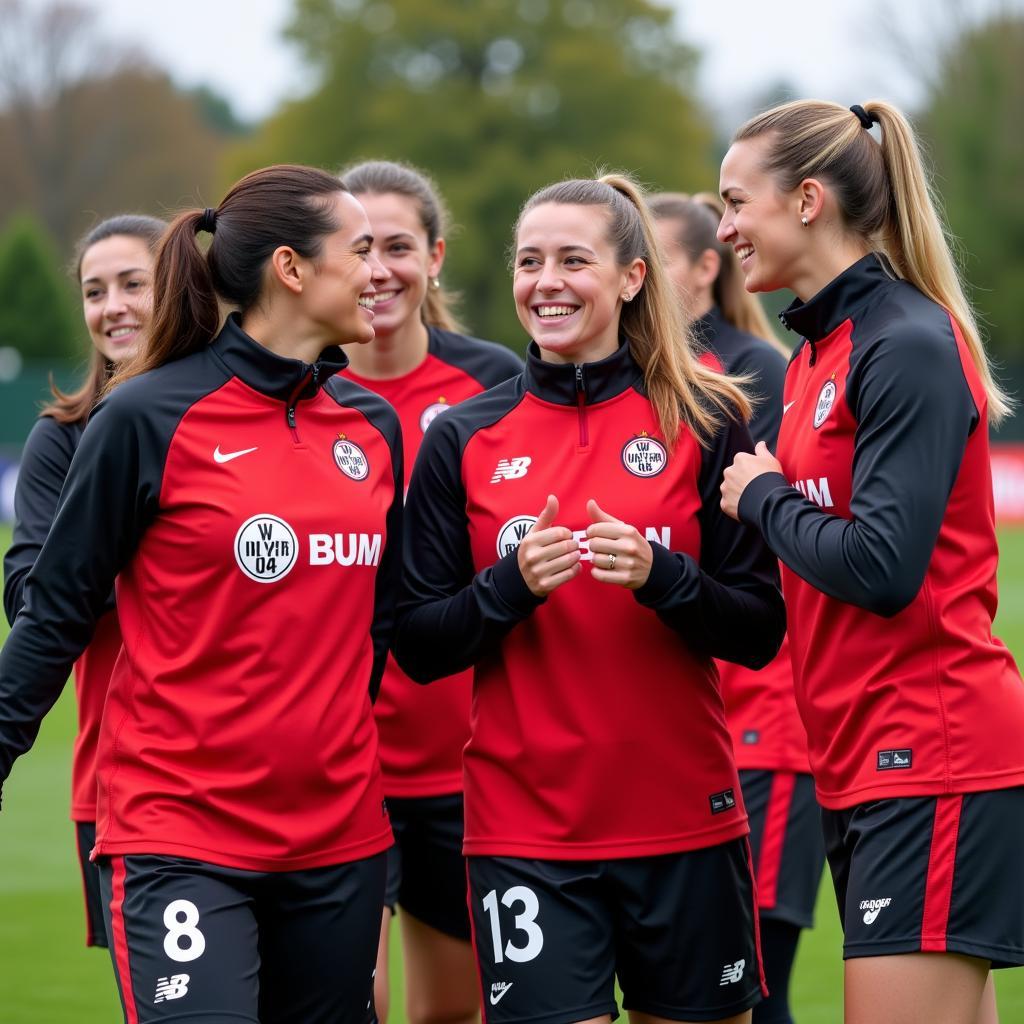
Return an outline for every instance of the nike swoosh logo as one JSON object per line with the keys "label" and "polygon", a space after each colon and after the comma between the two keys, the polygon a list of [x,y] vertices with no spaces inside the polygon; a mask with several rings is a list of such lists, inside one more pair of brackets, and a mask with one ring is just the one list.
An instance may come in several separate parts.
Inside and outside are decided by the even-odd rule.
{"label": "nike swoosh logo", "polygon": [[783,406],[783,415],[795,404],[795,400]]}
{"label": "nike swoosh logo", "polygon": [[258,446],[233,452],[225,453],[221,452],[218,445],[213,454],[214,460],[219,464],[223,464],[231,461],[239,457],[258,450]]}
{"label": "nike swoosh logo", "polygon": [[510,983],[507,987],[502,990],[496,997],[492,991],[489,997],[492,1006],[497,1004],[508,992],[514,983]]}
{"label": "nike swoosh logo", "polygon": [[881,908],[871,911],[867,911],[864,915],[863,919],[865,924],[872,925],[878,916]]}

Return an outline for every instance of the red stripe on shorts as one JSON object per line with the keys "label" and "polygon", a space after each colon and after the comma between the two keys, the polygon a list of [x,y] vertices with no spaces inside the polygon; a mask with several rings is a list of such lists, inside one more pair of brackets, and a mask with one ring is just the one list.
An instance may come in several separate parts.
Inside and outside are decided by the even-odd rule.
{"label": "red stripe on shorts", "polygon": [[777,900],[777,890],[781,867],[784,844],[795,784],[795,772],[773,772],[770,794],[766,809],[757,869],[758,903],[761,908],[769,909],[775,907]]}
{"label": "red stripe on shorts", "polygon": [[126,1024],[138,1024],[138,1014],[135,1002],[130,969],[126,928],[123,913],[126,871],[123,857],[112,857],[110,861],[112,870],[112,897],[110,906],[111,914],[112,933],[110,937],[113,947],[115,965],[119,979],[126,1017]]}
{"label": "red stripe on shorts", "polygon": [[478,951],[475,923],[473,911],[473,899],[469,868],[469,859],[466,857],[467,899],[467,905],[469,912],[469,918],[471,934],[471,943],[474,954],[474,961],[476,966],[481,995],[480,999],[481,1019],[482,1024],[486,1024],[486,1005],[487,1001],[484,986],[483,972]]}
{"label": "red stripe on shorts", "polygon": [[947,933],[954,877],[955,859],[963,795],[937,797],[926,882],[921,937],[921,952],[945,952],[947,948]]}
{"label": "red stripe on shorts", "polygon": [[766,998],[770,996],[765,974],[761,944],[759,914],[758,908],[759,900],[753,862],[752,852],[748,835],[744,840],[748,868],[750,872],[753,892],[753,899],[752,904],[754,937],[759,979],[762,995]]}

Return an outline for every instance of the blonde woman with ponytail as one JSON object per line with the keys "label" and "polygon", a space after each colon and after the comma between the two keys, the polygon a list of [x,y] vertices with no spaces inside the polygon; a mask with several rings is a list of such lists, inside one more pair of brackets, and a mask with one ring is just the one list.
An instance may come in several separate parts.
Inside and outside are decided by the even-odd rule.
{"label": "blonde woman with ponytail", "polygon": [[402,668],[423,683],[475,665],[472,728],[464,762],[469,901],[488,1024],[610,1022],[616,975],[634,1021],[715,1021],[750,1024],[750,1008],[763,996],[746,820],[712,657],[761,666],[775,655],[785,626],[773,561],[753,531],[722,516],[717,495],[723,466],[753,445],[744,423],[750,405],[733,380],[701,364],[680,318],[642,194],[627,177],[610,175],[549,185],[526,201],[515,230],[513,294],[521,324],[532,337],[524,373],[438,417],[424,439],[408,494],[405,586],[395,653]]}
{"label": "blonde woman with ponytail", "polygon": [[[812,927],[824,857],[818,805],[809,768],[806,735],[797,709],[788,643],[784,643],[779,655],[758,672],[727,662],[718,663],[719,677],[751,831],[750,839],[757,887],[761,944],[769,996],[753,1010],[753,1024],[786,1024],[792,1020],[789,1004],[790,978],[802,929]],[[789,353],[774,337],[757,297],[746,291],[735,252],[715,237],[725,207],[713,194],[661,193],[648,198],[668,272],[694,334],[708,347],[708,357],[718,361],[727,372],[747,377],[758,400],[750,425],[751,437],[774,450],[782,418],[784,381]]]}
{"label": "blonde woman with ponytail", "polygon": [[797,296],[782,321],[801,338],[788,369],[776,459],[760,444],[755,455],[740,454],[724,477],[722,508],[760,531],[782,562],[797,696],[808,735],[827,852],[845,932],[847,1024],[875,1022],[881,1001],[889,1018],[913,1024],[990,1024],[997,1019],[989,968],[1024,965],[1024,876],[1019,869],[1024,830],[1024,688],[1011,654],[992,634],[997,564],[988,428],[1008,414],[1009,400],[994,381],[936,209],[911,127],[897,109],[881,101],[847,107],[801,100],[771,110],[741,127],[722,165],[721,190],[727,206],[717,237],[737,252],[749,292],[789,287]]}

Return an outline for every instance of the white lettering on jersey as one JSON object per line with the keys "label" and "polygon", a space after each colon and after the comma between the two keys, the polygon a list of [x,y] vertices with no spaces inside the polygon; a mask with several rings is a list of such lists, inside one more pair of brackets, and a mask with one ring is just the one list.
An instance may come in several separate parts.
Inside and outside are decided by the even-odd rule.
{"label": "white lettering on jersey", "polygon": [[358,565],[365,566],[375,566],[379,564],[382,547],[382,535],[378,533],[373,534],[359,533],[309,534],[309,565],[325,565],[338,564],[344,566]]}
{"label": "white lettering on jersey", "polygon": [[525,476],[532,462],[532,458],[527,456],[508,459],[500,459],[498,462],[490,481],[493,484],[506,480],[518,479]]}
{"label": "white lettering on jersey", "polygon": [[816,481],[812,479],[796,481],[794,485],[803,495],[820,507],[827,508],[834,507],[834,503],[830,492],[829,481],[827,477],[822,477]]}

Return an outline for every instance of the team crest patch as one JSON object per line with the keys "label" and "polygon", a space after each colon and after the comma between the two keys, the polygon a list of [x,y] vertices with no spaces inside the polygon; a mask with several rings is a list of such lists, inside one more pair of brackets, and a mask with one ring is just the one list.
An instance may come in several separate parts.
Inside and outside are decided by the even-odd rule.
{"label": "team crest patch", "polygon": [[451,408],[443,396],[437,402],[430,405],[422,411],[419,421],[421,431],[426,432],[427,429],[437,416]]}
{"label": "team crest patch", "polygon": [[234,547],[236,562],[243,573],[249,578],[260,583],[273,583],[287,575],[295,565],[298,553],[298,539],[292,527],[282,519],[271,514],[258,514],[245,521],[236,533]]}
{"label": "team crest patch", "polygon": [[813,421],[814,430],[820,428],[832,410],[837,394],[837,388],[833,377],[826,381],[819,393],[815,409]]}
{"label": "team crest patch", "polygon": [[500,529],[497,538],[497,551],[499,559],[515,551],[537,521],[537,517],[525,515],[520,515],[509,519]]}
{"label": "team crest patch", "polygon": [[369,473],[369,467],[367,457],[361,448],[343,435],[339,435],[333,446],[333,458],[340,471],[352,480],[359,481],[366,479]]}
{"label": "team crest patch", "polygon": [[621,457],[623,465],[628,472],[639,477],[653,477],[662,472],[667,464],[667,449],[662,442],[644,432],[627,441],[622,450]]}

